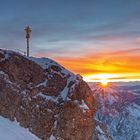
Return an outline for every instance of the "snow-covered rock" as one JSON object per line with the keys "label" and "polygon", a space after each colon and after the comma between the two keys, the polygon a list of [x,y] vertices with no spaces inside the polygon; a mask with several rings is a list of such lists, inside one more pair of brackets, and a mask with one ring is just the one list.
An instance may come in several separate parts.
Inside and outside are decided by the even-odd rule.
{"label": "snow-covered rock", "polygon": [[89,84],[93,91],[94,98],[95,97],[98,101],[99,105],[99,109],[96,114],[96,118],[100,121],[107,125],[109,129],[111,137],[114,139],[112,140],[140,140],[140,87],[139,82],[133,82],[135,83],[130,82],[127,83],[111,83],[108,87],[104,88],[100,88],[102,87],[98,84],[95,85],[95,83],[92,85],[91,83]]}
{"label": "snow-covered rock", "polygon": [[10,51],[4,50],[0,50],[0,115],[14,121],[16,120],[19,124],[33,133],[43,140],[50,140],[55,139],[67,140],[65,139],[74,140],[91,140],[93,133],[95,130],[95,123],[93,119],[96,111],[96,102],[92,96],[92,92],[87,84],[83,81],[81,76],[75,75],[67,70],[57,63],[50,59],[44,58],[28,58],[17,53]]}
{"label": "snow-covered rock", "polygon": [[39,138],[38,138],[26,129],[20,126],[16,121],[14,122],[12,122],[9,120],[0,116],[0,140],[39,140]]}

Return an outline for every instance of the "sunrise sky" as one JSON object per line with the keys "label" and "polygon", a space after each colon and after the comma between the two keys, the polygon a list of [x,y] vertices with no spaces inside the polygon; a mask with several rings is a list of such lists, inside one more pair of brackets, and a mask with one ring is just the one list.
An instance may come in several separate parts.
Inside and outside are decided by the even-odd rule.
{"label": "sunrise sky", "polygon": [[32,30],[30,51],[32,56],[43,57],[48,57],[53,59],[72,71],[72,72],[81,74],[86,81],[97,81],[103,78],[115,81],[121,81],[140,80],[140,0],[1,0],[0,9],[0,48],[10,49],[22,52],[26,51],[24,27],[27,25],[31,26]]}

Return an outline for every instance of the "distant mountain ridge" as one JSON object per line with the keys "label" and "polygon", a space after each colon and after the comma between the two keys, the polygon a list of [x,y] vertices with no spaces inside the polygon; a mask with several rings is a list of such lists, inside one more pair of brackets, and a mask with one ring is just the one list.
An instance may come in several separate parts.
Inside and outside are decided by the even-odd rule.
{"label": "distant mountain ridge", "polygon": [[110,131],[109,131],[111,136],[113,139],[114,140],[140,140],[140,93],[140,87],[139,82],[133,82],[135,83],[130,82],[132,83],[122,83],[124,84],[118,83],[113,83],[113,87],[112,85],[111,88],[106,88],[103,96],[102,89],[99,88],[98,85],[90,83],[90,87],[92,88],[94,97],[98,101],[99,105],[99,108],[96,114],[96,118],[100,121],[107,125]]}

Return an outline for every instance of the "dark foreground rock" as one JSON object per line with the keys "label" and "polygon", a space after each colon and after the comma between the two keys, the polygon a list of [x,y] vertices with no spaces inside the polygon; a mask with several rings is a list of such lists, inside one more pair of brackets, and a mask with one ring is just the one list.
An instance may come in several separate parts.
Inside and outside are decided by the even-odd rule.
{"label": "dark foreground rock", "polygon": [[46,58],[39,59],[35,58],[27,58],[17,53],[10,51],[0,50],[0,115],[1,115],[13,121],[15,120],[20,123],[20,125],[28,129],[36,135],[43,140],[55,139],[60,140],[91,140],[95,131],[95,122],[93,118],[96,112],[96,102],[93,97],[90,89],[86,83],[82,80],[81,76],[73,74],[58,64],[51,60]]}

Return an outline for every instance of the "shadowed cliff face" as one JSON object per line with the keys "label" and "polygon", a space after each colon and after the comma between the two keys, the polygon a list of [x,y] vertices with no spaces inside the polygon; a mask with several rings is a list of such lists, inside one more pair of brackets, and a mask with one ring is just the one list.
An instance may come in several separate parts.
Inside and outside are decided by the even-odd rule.
{"label": "shadowed cliff face", "polygon": [[0,115],[1,115],[12,120],[17,120],[20,124],[22,126],[28,129],[40,138],[44,140],[51,139],[51,138],[63,140],[91,140],[94,133],[95,127],[95,123],[93,117],[96,111],[96,103],[93,97],[90,89],[86,83],[82,79],[79,75],[75,75],[70,72],[55,62],[49,59],[45,58],[40,59],[34,58],[27,58],[17,53],[10,51],[0,50]]}

